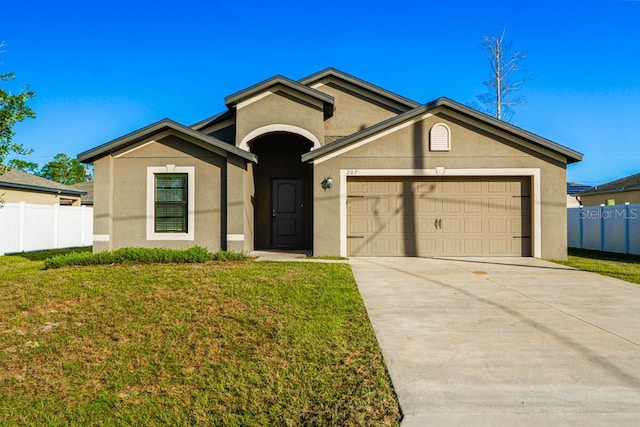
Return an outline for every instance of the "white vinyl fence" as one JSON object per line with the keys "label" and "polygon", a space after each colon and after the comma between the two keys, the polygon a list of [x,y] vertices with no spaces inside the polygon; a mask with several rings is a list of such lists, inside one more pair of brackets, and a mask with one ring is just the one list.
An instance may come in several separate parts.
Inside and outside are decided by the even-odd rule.
{"label": "white vinyl fence", "polygon": [[611,252],[634,254],[640,254],[640,204],[627,204],[623,205],[568,208],[568,247]]}
{"label": "white vinyl fence", "polygon": [[93,231],[93,207],[76,207],[49,205],[28,204],[22,203],[5,203],[0,208],[0,255],[11,253],[70,247],[87,246],[92,245]]}

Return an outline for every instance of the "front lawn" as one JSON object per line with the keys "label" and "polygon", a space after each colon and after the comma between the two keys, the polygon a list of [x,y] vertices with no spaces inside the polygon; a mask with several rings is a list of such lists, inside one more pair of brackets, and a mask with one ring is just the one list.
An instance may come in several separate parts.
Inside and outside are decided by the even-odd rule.
{"label": "front lawn", "polygon": [[0,260],[0,425],[394,425],[400,421],[399,409],[380,352],[350,270],[347,264],[241,262],[193,264],[71,267],[54,270],[42,270],[43,262],[8,256]]}
{"label": "front lawn", "polygon": [[569,248],[567,261],[555,261],[555,262],[582,270],[593,272],[613,277],[630,282],[640,284],[640,256],[611,253],[571,248]]}

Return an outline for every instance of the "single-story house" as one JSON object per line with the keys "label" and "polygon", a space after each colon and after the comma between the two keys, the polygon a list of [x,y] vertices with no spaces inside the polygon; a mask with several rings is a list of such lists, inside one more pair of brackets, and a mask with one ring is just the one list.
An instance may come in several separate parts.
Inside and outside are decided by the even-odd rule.
{"label": "single-story house", "polygon": [[574,182],[567,182],[567,208],[579,207],[581,204],[580,198],[580,194],[593,189],[593,186],[588,185]]}
{"label": "single-story house", "polygon": [[0,176],[0,198],[6,203],[16,203],[23,202],[31,204],[53,205],[76,206],[80,206],[80,200],[84,191],[34,175],[24,171],[16,169],[6,169]]}
{"label": "single-story house", "polygon": [[88,181],[72,184],[71,187],[84,192],[84,193],[81,197],[81,205],[86,206],[93,206],[93,180],[88,180]]}
{"label": "single-story house", "polygon": [[200,245],[214,250],[303,249],[318,255],[366,256],[525,256],[566,258],[566,165],[583,159],[580,153],[443,97],[421,104],[330,67],[297,81],[278,75],[225,97],[226,110],[187,127],[167,118],[77,155],[80,161],[94,165],[94,252],[128,246],[181,247]]}
{"label": "single-story house", "polygon": [[590,190],[581,193],[578,196],[583,206],[598,206],[602,204],[608,205],[612,205],[628,203],[640,203],[640,172],[602,185],[594,187]]}

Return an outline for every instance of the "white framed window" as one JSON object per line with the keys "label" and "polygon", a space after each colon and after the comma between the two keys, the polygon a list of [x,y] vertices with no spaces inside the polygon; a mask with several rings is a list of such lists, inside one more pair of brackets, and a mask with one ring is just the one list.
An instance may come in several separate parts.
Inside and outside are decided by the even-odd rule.
{"label": "white framed window", "polygon": [[431,128],[430,133],[430,151],[451,151],[451,135],[450,128],[446,124],[442,123],[437,123]]}
{"label": "white framed window", "polygon": [[195,166],[183,166],[167,165],[160,167],[147,167],[147,194],[146,233],[147,240],[194,240],[195,234],[194,230],[195,222],[194,208],[195,204]]}

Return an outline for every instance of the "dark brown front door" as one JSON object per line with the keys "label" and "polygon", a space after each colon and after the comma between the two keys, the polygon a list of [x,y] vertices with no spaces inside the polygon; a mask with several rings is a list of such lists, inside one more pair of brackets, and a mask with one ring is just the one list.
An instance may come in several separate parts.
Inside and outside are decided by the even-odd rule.
{"label": "dark brown front door", "polygon": [[276,248],[297,248],[301,247],[302,239],[302,209],[301,186],[301,180],[297,179],[273,179],[272,184],[272,245]]}

